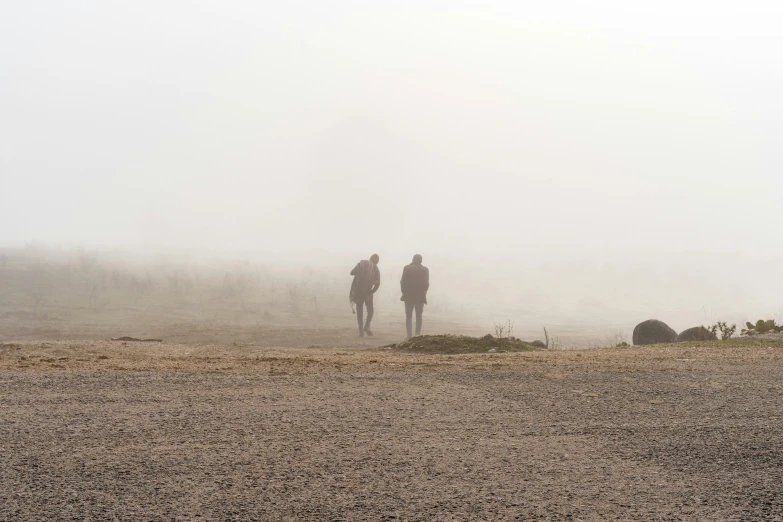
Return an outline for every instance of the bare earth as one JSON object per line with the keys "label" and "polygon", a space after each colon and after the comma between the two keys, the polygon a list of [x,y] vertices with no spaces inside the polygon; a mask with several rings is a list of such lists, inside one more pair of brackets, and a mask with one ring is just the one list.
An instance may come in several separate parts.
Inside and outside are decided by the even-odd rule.
{"label": "bare earth", "polygon": [[0,344],[0,520],[480,520],[531,519],[584,520],[624,519],[783,520],[783,342],[765,341],[604,350],[444,356],[403,354],[378,349],[270,348],[262,346],[147,344],[84,341]]}

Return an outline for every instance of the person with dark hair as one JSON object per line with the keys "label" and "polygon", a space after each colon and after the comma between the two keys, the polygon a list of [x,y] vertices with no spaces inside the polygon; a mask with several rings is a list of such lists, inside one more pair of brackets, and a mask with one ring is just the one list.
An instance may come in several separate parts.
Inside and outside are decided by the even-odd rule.
{"label": "person with dark hair", "polygon": [[[369,336],[373,336],[370,326],[374,312],[373,296],[380,286],[380,273],[378,267],[379,258],[378,254],[373,254],[369,260],[363,260],[358,263],[350,273],[354,277],[349,296],[349,300],[352,306],[356,303],[356,312],[360,337],[363,337],[365,333]],[[366,322],[363,322],[363,314],[365,305],[367,309],[367,315]]]}
{"label": "person with dark hair", "polygon": [[423,308],[427,301],[427,294],[429,287],[429,272],[428,268],[422,265],[423,257],[417,253],[413,258],[412,263],[404,267],[402,277],[400,282],[402,294],[401,300],[405,305],[407,338],[411,338],[413,334],[412,329],[412,315],[415,308],[416,313],[416,335],[420,335],[422,326],[422,320]]}

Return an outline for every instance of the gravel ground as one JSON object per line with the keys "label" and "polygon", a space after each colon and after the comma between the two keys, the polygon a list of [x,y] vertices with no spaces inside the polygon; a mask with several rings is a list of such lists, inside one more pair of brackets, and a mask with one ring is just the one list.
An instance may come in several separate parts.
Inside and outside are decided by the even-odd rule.
{"label": "gravel ground", "polygon": [[75,520],[603,520],[607,519],[672,520],[783,520],[783,343],[763,341],[584,351],[465,355],[415,355],[381,350],[275,349],[253,346],[203,346],[73,342],[0,344],[0,521]]}

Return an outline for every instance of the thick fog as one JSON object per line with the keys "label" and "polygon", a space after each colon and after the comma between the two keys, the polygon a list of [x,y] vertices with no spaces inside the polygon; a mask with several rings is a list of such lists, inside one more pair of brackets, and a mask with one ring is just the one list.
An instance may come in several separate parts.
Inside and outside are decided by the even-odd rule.
{"label": "thick fog", "polygon": [[378,251],[389,293],[404,263],[420,252],[432,272],[434,295],[446,289],[470,316],[470,303],[497,303],[497,317],[539,317],[619,323],[656,316],[683,323],[724,317],[742,320],[781,314],[781,196],[783,192],[783,32],[783,5],[778,2],[516,2],[512,1],[266,2],[209,0],[197,2],[6,2],[0,9],[0,249],[33,246],[245,260],[345,276],[356,261]]}

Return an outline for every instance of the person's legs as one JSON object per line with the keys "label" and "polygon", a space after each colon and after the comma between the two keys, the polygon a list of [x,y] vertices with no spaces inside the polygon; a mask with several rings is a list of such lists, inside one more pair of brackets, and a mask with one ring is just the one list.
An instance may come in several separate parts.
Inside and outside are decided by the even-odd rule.
{"label": "person's legs", "polygon": [[363,318],[364,304],[363,300],[356,301],[356,312],[357,320],[359,328],[360,337],[364,336],[363,322]]}
{"label": "person's legs", "polygon": [[417,336],[421,334],[422,324],[422,316],[423,312],[424,304],[423,302],[418,302],[415,304],[416,316],[416,334]]}
{"label": "person's legs", "polygon": [[367,317],[366,322],[364,326],[364,330],[368,335],[372,336],[373,334],[370,328],[371,323],[374,313],[373,294],[370,294],[367,298],[365,302],[367,309]]}
{"label": "person's legs", "polygon": [[414,306],[414,302],[405,301],[406,326],[407,338],[412,338],[412,317]]}

